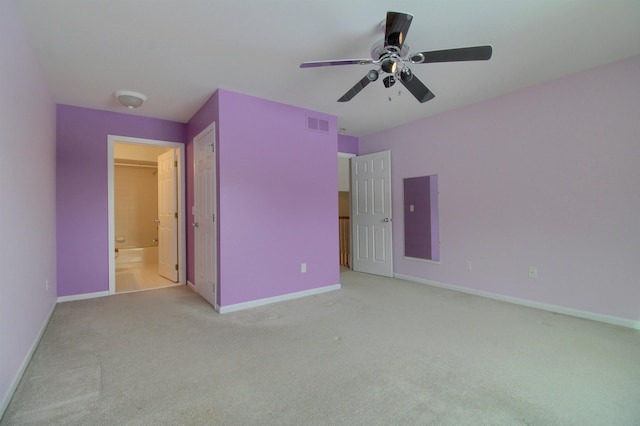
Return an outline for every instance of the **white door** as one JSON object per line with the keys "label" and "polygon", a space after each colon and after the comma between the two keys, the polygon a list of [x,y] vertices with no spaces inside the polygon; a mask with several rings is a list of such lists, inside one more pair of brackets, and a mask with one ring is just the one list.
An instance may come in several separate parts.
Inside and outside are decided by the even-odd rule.
{"label": "white door", "polygon": [[159,274],[164,277],[174,282],[178,282],[178,264],[177,233],[178,229],[177,222],[177,217],[176,174],[177,166],[176,168],[175,150],[172,149],[158,157],[158,217],[159,221],[158,226],[158,248]]}
{"label": "white door", "polygon": [[215,127],[213,123],[194,138],[194,205],[193,210],[194,218],[195,280],[195,288],[198,293],[213,306],[217,306],[216,293],[217,269],[217,236],[215,220],[216,204],[216,164],[215,141]]}
{"label": "white door", "polygon": [[352,247],[353,269],[357,271],[392,277],[393,273],[392,250],[391,182],[390,151],[380,152],[351,158],[351,172],[352,188],[351,193]]}

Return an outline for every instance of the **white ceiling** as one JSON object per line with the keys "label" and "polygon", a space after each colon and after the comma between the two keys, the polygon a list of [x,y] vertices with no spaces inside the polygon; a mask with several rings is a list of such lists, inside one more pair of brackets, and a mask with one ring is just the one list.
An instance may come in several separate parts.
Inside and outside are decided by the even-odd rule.
{"label": "white ceiling", "polygon": [[[56,102],[186,122],[217,88],[221,88],[336,115],[346,134],[359,136],[395,126],[592,67],[640,54],[640,0],[215,0],[14,0],[19,8]],[[400,85],[385,90],[380,80],[371,84],[350,102],[338,104],[337,100],[372,68],[360,65],[299,69],[300,62],[331,59],[368,58],[372,44],[384,37],[380,25],[388,10],[406,12],[415,15],[406,39],[411,52],[490,44],[495,48],[491,61],[425,64],[411,66],[413,71],[437,97],[421,105]],[[118,105],[112,93],[119,88],[143,92],[149,99],[141,108],[130,112]]]}

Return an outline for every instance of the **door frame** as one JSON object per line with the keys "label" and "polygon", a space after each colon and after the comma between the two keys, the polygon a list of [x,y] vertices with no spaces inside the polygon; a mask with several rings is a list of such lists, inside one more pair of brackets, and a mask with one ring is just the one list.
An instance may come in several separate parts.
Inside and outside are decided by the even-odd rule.
{"label": "door frame", "polygon": [[178,225],[178,262],[179,266],[178,277],[178,284],[185,284],[187,267],[186,258],[186,216],[185,207],[186,185],[185,176],[186,172],[185,163],[185,147],[184,143],[115,135],[107,135],[108,165],[108,246],[109,278],[109,295],[115,294],[116,287],[115,272],[115,223],[114,180],[114,145],[116,142],[140,145],[155,146],[171,148],[175,149],[178,163],[177,179]]}

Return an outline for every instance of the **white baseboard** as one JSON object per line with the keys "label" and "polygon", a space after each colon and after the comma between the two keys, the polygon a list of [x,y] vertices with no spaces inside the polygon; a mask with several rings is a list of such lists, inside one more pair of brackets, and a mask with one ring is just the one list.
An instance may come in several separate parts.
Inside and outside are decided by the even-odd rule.
{"label": "white baseboard", "polygon": [[332,285],[318,288],[316,288],[288,294],[261,299],[230,305],[219,307],[218,312],[222,314],[242,310],[265,305],[288,300],[309,296],[335,290],[339,290],[341,288],[341,284]]}
{"label": "white baseboard", "polygon": [[98,292],[81,294],[75,295],[65,296],[61,296],[57,298],[57,303],[64,302],[80,300],[96,298],[101,297],[108,296],[110,295],[109,291]]}
{"label": "white baseboard", "polygon": [[51,308],[37,335],[19,368],[4,397],[0,404],[0,418],[1,420],[28,366],[37,347],[48,325],[56,306],[55,302]]}
{"label": "white baseboard", "polygon": [[193,290],[193,291],[197,290],[195,288],[195,284],[190,282],[190,281],[187,280],[187,286]]}
{"label": "white baseboard", "polygon": [[637,321],[616,317],[585,311],[554,305],[547,304],[483,291],[439,282],[410,276],[401,274],[394,274],[394,277],[400,279],[465,293],[519,305],[586,319],[625,327],[637,330],[640,330],[640,321]]}

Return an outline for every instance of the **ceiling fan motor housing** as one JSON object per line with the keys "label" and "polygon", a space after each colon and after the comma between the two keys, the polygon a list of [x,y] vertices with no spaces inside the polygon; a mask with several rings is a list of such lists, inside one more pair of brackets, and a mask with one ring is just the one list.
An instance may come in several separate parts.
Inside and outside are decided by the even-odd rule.
{"label": "ceiling fan motor housing", "polygon": [[409,52],[409,46],[406,44],[403,45],[401,49],[399,49],[395,46],[389,46],[385,45],[385,40],[383,39],[374,44],[371,49],[371,57],[374,61],[378,61],[388,54],[394,53],[401,57],[407,56]]}

